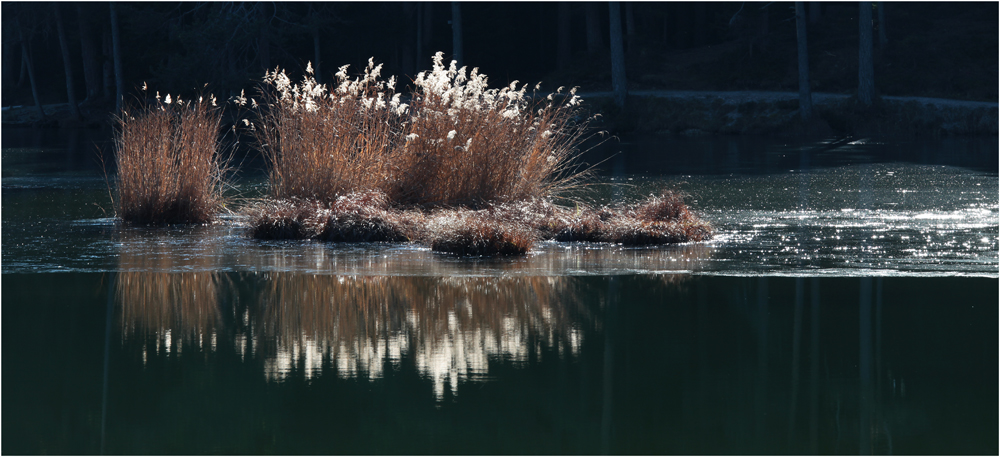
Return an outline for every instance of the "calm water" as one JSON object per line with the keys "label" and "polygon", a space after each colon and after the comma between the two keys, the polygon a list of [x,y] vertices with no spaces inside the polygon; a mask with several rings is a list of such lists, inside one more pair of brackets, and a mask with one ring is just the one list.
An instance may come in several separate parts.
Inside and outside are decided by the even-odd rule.
{"label": "calm water", "polygon": [[[522,259],[459,259],[407,244],[331,244],[307,242],[262,242],[246,239],[238,217],[208,227],[121,228],[108,216],[109,198],[92,133],[59,134],[4,130],[2,163],[3,453],[312,453],[335,454],[631,453],[686,454],[767,453],[998,453],[998,148],[996,139],[887,142],[858,139],[789,143],[781,140],[637,137],[587,153],[597,163],[610,149],[625,151],[601,163],[600,183],[586,197],[595,201],[635,199],[664,187],[680,188],[719,231],[713,242],[656,248],[628,248],[597,244],[543,243]],[[262,191],[259,173],[248,172],[233,191],[252,196]]]}

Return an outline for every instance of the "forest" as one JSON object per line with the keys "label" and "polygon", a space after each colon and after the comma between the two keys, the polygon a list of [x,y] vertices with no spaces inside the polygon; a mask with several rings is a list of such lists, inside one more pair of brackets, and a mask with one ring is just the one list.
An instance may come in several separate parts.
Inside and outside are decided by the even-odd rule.
{"label": "forest", "polygon": [[[357,73],[370,58],[384,65],[384,74],[399,76],[403,85],[431,66],[431,57],[436,51],[491,76],[490,85],[499,86],[514,81],[543,83],[543,90],[577,86],[583,91],[611,90],[615,32],[621,37],[624,87],[630,90],[746,90],[795,91],[799,89],[795,3],[689,2],[623,2],[610,9],[605,2],[515,3],[493,2],[317,2],[239,2],[59,3],[3,2],[2,102],[4,106],[65,103],[70,100],[92,116],[113,111],[116,89],[125,97],[136,96],[143,85],[151,91],[186,94],[213,93],[223,99],[257,87],[266,69],[282,68],[299,75],[311,61],[318,81],[327,83],[340,66],[347,64]],[[995,102],[997,98],[997,3],[872,3],[874,94],[934,97]],[[802,15],[808,25],[809,81],[813,92],[850,93],[858,91],[859,3],[806,2]],[[115,34],[119,43],[119,68],[115,69]]]}

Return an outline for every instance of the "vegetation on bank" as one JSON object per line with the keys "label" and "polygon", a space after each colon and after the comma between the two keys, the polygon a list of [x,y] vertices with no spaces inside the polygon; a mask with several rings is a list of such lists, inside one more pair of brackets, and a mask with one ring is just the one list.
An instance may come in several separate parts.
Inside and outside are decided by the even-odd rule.
{"label": "vegetation on bank", "polygon": [[[679,193],[666,192],[635,205],[593,207],[578,204],[572,209],[554,204],[552,200],[583,184],[588,174],[574,162],[590,121],[581,114],[575,89],[537,98],[515,83],[499,89],[488,89],[486,76],[452,63],[445,68],[442,53],[436,54],[432,71],[419,74],[407,96],[395,92],[395,79],[380,80],[381,66],[370,61],[362,76],[350,80],[346,66],[340,68],[334,89],[318,83],[309,70],[300,83],[292,83],[282,70],[266,73],[259,102],[240,95],[235,101],[255,115],[240,122],[251,133],[269,165],[269,195],[244,207],[251,237],[259,239],[311,239],[336,242],[413,241],[429,245],[433,250],[463,255],[504,255],[525,253],[538,240],[588,241],[643,245],[705,240],[711,237],[711,226],[691,213]],[[200,99],[198,103],[170,102],[169,97],[135,116],[123,116],[118,144],[117,214],[129,223],[205,222],[211,220],[221,205],[222,164],[218,155],[219,112]]]}

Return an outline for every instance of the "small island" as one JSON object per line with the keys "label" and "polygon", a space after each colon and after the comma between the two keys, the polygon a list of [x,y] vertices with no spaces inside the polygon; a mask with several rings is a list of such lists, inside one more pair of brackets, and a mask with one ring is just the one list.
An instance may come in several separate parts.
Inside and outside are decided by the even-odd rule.
{"label": "small island", "polygon": [[[451,62],[447,67],[440,52],[434,56],[432,70],[418,74],[410,94],[396,93],[396,78],[381,79],[381,67],[371,59],[361,76],[348,77],[348,66],[339,67],[335,88],[317,83],[309,65],[301,82],[293,83],[284,71],[269,71],[260,86],[259,99],[239,95],[230,104],[247,113],[234,127],[247,131],[269,164],[269,194],[236,208],[248,225],[248,236],[259,239],[311,239],[336,242],[418,242],[440,252],[479,256],[523,254],[538,240],[606,242],[628,245],[654,245],[708,240],[713,227],[690,210],[679,191],[666,190],[643,201],[617,205],[591,205],[573,199],[573,190],[587,184],[591,175],[576,162],[590,119],[582,114],[576,88],[539,96],[540,84],[529,94],[527,85],[488,89],[486,75]],[[115,211],[128,224],[204,223],[214,221],[226,203],[222,192],[229,163],[221,151],[222,109],[213,97],[189,101],[157,96],[155,104],[123,113],[116,145]]]}

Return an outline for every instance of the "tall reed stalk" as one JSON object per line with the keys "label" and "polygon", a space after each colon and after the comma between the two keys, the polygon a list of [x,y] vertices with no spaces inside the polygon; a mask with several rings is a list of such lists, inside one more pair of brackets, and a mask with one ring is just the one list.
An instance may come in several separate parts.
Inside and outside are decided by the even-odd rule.
{"label": "tall reed stalk", "polygon": [[189,102],[178,99],[173,102],[168,95],[153,106],[143,107],[134,110],[134,114],[126,111],[119,118],[119,131],[115,141],[117,172],[115,183],[117,197],[114,203],[117,215],[127,223],[142,224],[201,223],[213,220],[222,204],[222,175],[224,166],[220,157],[219,144],[221,112],[215,106],[214,99]]}
{"label": "tall reed stalk", "polygon": [[381,191],[395,204],[427,206],[480,206],[489,202],[506,202],[549,196],[573,185],[580,176],[572,172],[572,160],[587,123],[579,118],[579,99],[573,90],[538,100],[527,94],[527,85],[517,89],[516,82],[501,89],[488,89],[486,76],[464,67],[457,69],[454,61],[446,69],[441,52],[434,55],[432,71],[419,73],[407,98],[395,92],[395,78],[380,80],[381,66],[370,61],[362,76],[351,80],[344,65],[336,75],[338,83],[332,90],[316,82],[310,66],[300,84],[293,84],[283,70],[267,73],[262,89],[263,105],[250,101],[259,113],[259,125],[250,123],[262,152],[271,164],[271,190],[273,198],[302,198],[333,202],[338,196],[357,191]]}

